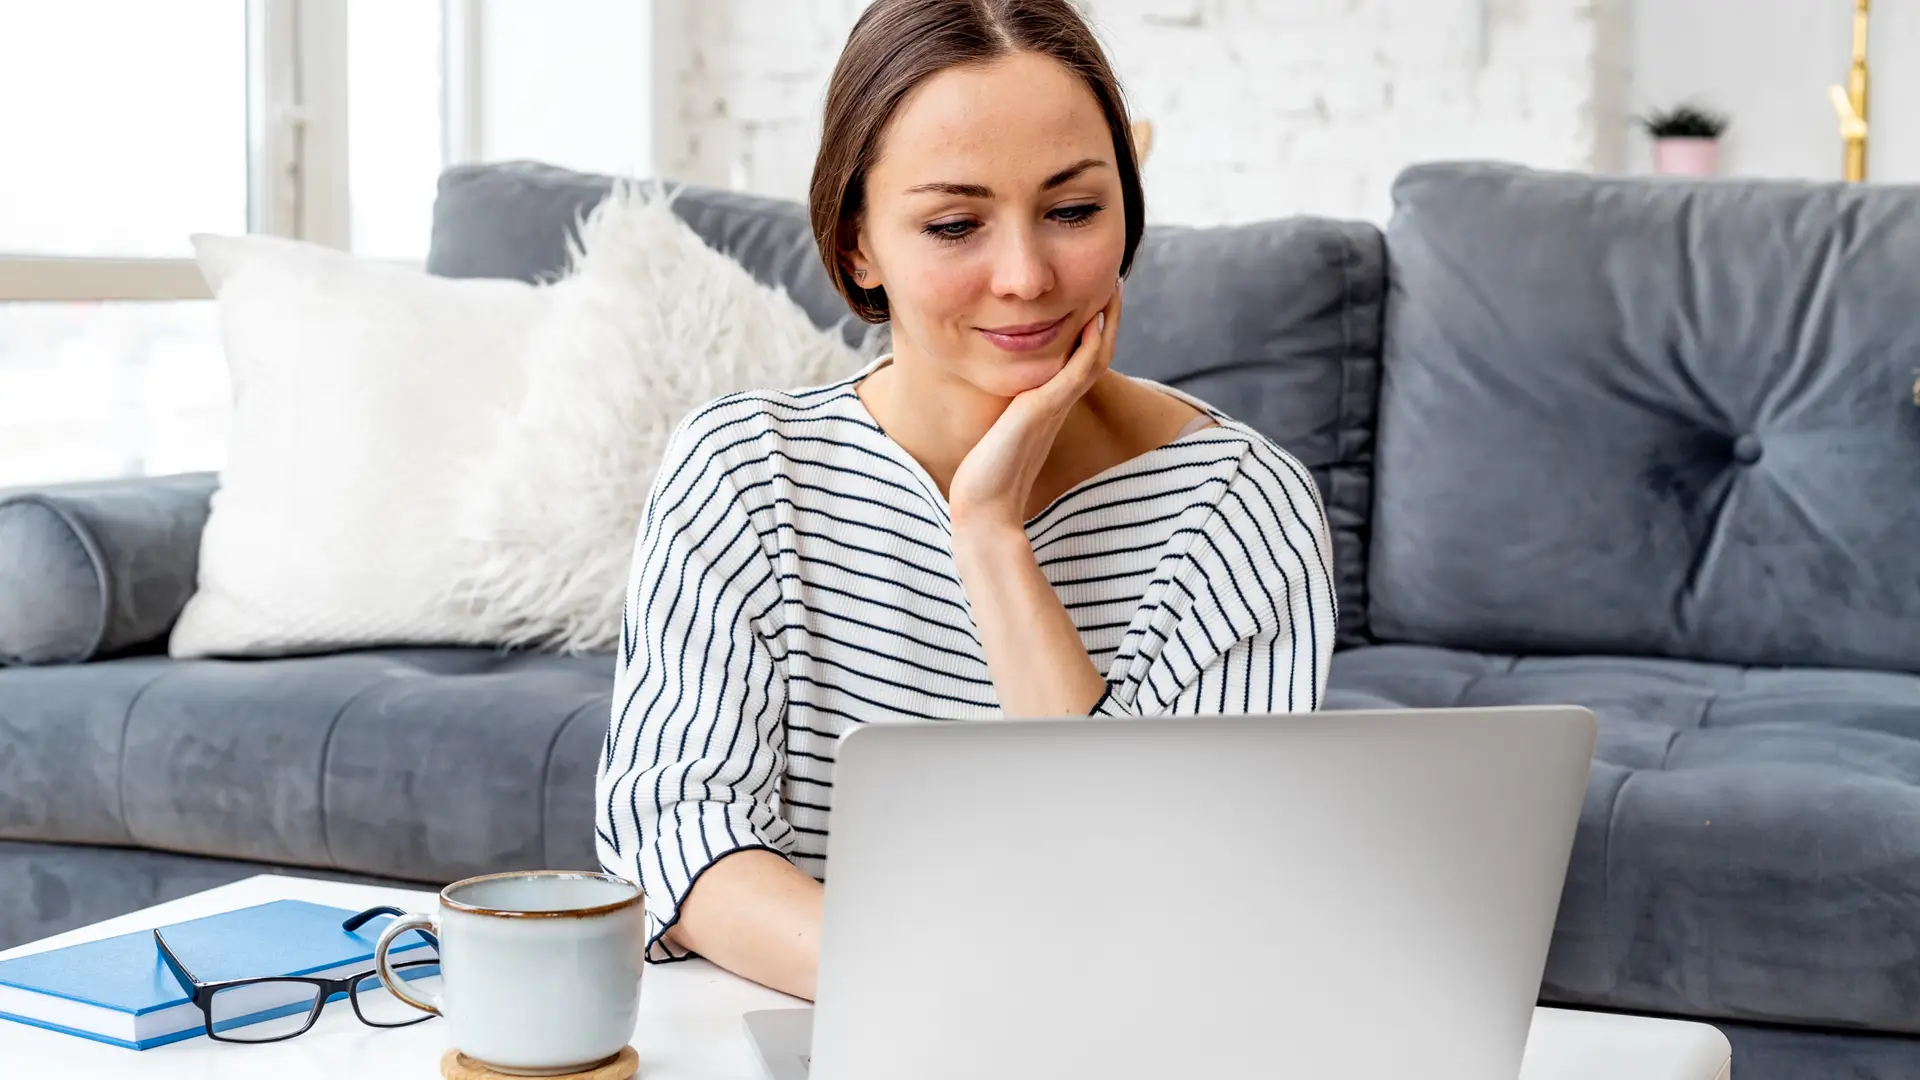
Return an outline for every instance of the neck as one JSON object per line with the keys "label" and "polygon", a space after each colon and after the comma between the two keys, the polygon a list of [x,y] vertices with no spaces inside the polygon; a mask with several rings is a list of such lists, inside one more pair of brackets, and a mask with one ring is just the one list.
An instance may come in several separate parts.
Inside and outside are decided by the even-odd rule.
{"label": "neck", "polygon": [[901,341],[890,362],[860,384],[859,391],[864,404],[890,437],[921,464],[944,492],[961,462],[1004,412],[1012,399],[989,394],[943,370],[939,364],[917,356]]}

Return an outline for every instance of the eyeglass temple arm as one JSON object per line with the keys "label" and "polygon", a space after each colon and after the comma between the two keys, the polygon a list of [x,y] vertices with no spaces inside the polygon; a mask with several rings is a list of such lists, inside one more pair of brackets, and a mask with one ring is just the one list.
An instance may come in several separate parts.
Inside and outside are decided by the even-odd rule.
{"label": "eyeglass temple arm", "polygon": [[155,929],[153,935],[158,947],[160,956],[175,978],[191,993],[198,991],[199,981],[176,956],[164,939],[159,930]]}
{"label": "eyeglass temple arm", "polygon": [[406,914],[405,910],[390,906],[380,906],[363,911],[345,920],[342,925],[342,929],[347,932],[354,932],[366,923],[374,918],[384,915],[398,916]]}
{"label": "eyeglass temple arm", "polygon": [[[390,906],[380,906],[361,912],[344,921],[342,925],[343,930],[350,933],[355,931],[372,919],[383,915],[400,916],[407,914],[403,909]],[[437,949],[438,942],[434,935],[424,930],[416,932]]]}

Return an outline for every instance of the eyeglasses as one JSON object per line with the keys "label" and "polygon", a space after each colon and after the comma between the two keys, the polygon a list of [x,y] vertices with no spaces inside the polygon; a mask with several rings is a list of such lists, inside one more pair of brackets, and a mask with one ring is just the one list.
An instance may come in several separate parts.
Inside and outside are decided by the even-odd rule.
{"label": "eyeglasses", "polygon": [[[214,1040],[241,1043],[267,1043],[293,1038],[311,1029],[327,1003],[346,995],[360,1021],[371,1026],[386,1028],[405,1027],[432,1018],[395,997],[383,984],[375,969],[342,978],[298,977],[271,977],[202,983],[185,967],[156,928],[153,932],[161,957],[204,1016],[206,1034]],[[410,949],[398,955],[412,955],[417,958],[393,964],[395,975],[426,990],[437,990],[440,974],[437,940],[422,932],[428,943],[424,949]],[[342,922],[343,931],[352,932],[377,916],[406,914],[396,907],[380,907],[366,910]]]}

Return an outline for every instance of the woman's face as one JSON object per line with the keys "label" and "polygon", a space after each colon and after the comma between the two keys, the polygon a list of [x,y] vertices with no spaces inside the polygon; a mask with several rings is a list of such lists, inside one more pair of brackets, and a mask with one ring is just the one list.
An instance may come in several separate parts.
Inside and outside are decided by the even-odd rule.
{"label": "woman's face", "polygon": [[1112,135],[1086,82],[1047,56],[1021,53],[990,65],[953,68],[932,77],[906,97],[882,135],[876,162],[868,173],[866,209],[853,266],[867,271],[865,286],[886,288],[897,357],[934,367],[993,396],[1008,397],[1043,384],[1063,367],[1085,325],[1112,296],[1125,247],[1125,219]]}

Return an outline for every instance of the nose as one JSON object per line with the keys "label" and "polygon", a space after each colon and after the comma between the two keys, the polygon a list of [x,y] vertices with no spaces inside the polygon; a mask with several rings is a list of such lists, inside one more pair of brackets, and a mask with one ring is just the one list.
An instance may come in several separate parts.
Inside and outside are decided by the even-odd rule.
{"label": "nose", "polygon": [[993,253],[993,292],[999,296],[1030,300],[1040,297],[1053,287],[1053,275],[1045,248],[1033,227],[1000,230],[998,243]]}

